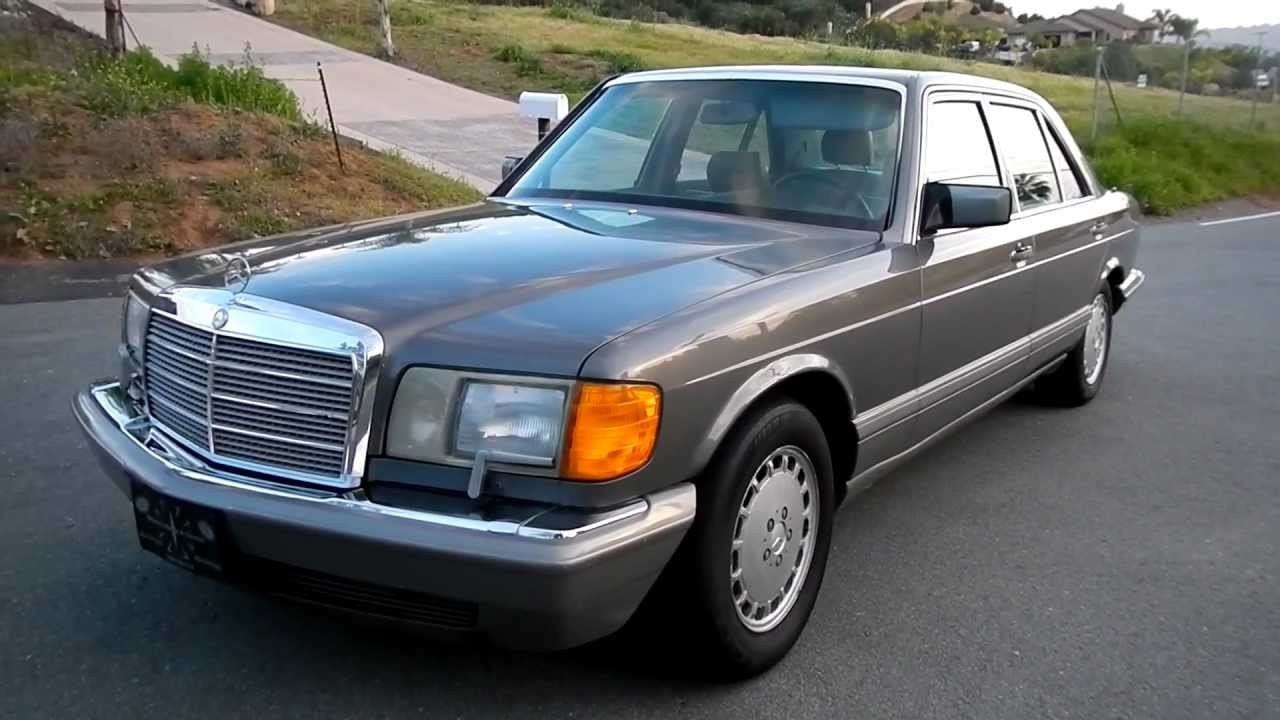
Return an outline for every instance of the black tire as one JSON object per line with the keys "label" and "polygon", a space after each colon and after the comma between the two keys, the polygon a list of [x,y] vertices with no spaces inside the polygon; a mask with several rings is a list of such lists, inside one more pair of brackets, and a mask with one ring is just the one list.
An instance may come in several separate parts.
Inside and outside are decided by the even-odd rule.
{"label": "black tire", "polygon": [[1109,288],[1103,287],[1095,297],[1095,302],[1101,302],[1104,312],[1105,330],[1103,334],[1104,342],[1100,365],[1094,377],[1090,378],[1086,368],[1086,346],[1089,336],[1087,331],[1072,349],[1059,367],[1036,381],[1035,393],[1038,400],[1049,404],[1067,407],[1081,406],[1092,400],[1100,390],[1111,354],[1111,345],[1113,306]]}
{"label": "black tire", "polygon": [[[722,446],[697,488],[697,515],[677,561],[676,586],[684,622],[674,624],[694,640],[700,666],[696,671],[724,679],[738,679],[756,675],[778,662],[798,639],[809,617],[823,578],[830,542],[835,500],[832,464],[825,436],[819,422],[807,408],[789,399],[779,399],[755,409],[740,421]],[[730,573],[733,536],[748,485],[763,463],[787,446],[801,449],[817,474],[817,528],[808,566],[795,599],[776,626],[764,631],[750,631],[739,615],[732,595]]]}

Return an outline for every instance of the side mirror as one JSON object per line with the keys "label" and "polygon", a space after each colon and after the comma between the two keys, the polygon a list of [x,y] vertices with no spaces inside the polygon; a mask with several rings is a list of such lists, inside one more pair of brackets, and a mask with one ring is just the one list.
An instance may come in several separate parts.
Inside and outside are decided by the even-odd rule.
{"label": "side mirror", "polygon": [[987,227],[1006,224],[1010,221],[1012,202],[1012,193],[1007,187],[929,183],[924,186],[922,210],[921,233],[927,235],[943,229]]}
{"label": "side mirror", "polygon": [[515,169],[524,158],[521,156],[505,156],[502,163],[501,170],[501,177],[505,180]]}

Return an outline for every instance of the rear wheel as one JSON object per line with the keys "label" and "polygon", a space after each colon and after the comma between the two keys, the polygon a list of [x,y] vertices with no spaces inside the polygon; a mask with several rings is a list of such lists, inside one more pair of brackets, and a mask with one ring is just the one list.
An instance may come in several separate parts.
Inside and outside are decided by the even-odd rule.
{"label": "rear wheel", "polygon": [[822,579],[829,547],[834,500],[832,463],[822,428],[811,412],[794,401],[780,400],[757,410],[739,423],[698,488],[698,514],[682,552],[683,598],[696,609],[689,630],[697,640],[707,669],[726,677],[747,677],[763,671],[782,658],[798,638],[813,607]]}
{"label": "rear wheel", "polygon": [[1090,307],[1090,313],[1084,335],[1079,343],[1072,349],[1059,367],[1039,380],[1036,385],[1037,394],[1043,401],[1066,406],[1078,406],[1087,403],[1096,396],[1102,384],[1110,354],[1112,307],[1110,293],[1105,287],[1095,297]]}

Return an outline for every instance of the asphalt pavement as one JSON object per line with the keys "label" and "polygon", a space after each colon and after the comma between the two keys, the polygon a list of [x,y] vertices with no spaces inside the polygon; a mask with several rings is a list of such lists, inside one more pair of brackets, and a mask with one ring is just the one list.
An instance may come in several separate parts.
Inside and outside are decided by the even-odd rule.
{"label": "asphalt pavement", "polygon": [[7,406],[0,426],[0,718],[432,717],[625,718],[1219,718],[1280,716],[1280,321],[1280,221],[1279,217],[1210,226],[1175,224],[1147,228],[1140,259],[1148,282],[1117,317],[1112,359],[1101,396],[1086,408],[1062,411],[1012,400],[931,450],[842,507],[824,587],[808,628],[786,661],[761,678],[740,684],[708,685],[683,680],[670,670],[681,643],[623,636],[560,655],[527,655],[480,646],[443,643],[387,627],[293,606],[193,577],[138,549],[129,505],[98,470],[67,406],[73,390],[114,371],[119,299],[0,305],[0,353]]}

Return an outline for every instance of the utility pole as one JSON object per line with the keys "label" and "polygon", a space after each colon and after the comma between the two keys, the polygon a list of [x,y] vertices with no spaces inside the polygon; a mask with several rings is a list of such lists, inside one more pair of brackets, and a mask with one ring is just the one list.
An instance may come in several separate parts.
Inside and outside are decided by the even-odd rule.
{"label": "utility pole", "polygon": [[123,54],[125,50],[125,43],[123,15],[121,0],[104,0],[105,22],[105,35],[111,55],[117,57]]}
{"label": "utility pole", "polygon": [[1262,47],[1263,39],[1267,32],[1265,31],[1258,31],[1254,33],[1257,37],[1257,57],[1254,70],[1251,74],[1251,78],[1254,86],[1249,127],[1251,130],[1256,127],[1256,115],[1259,95],[1261,94],[1261,67],[1263,54]]}

